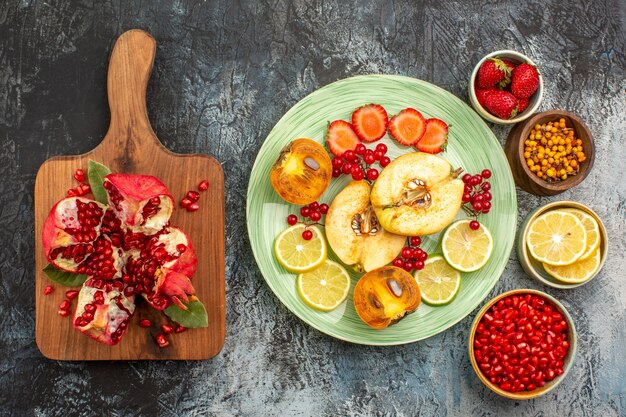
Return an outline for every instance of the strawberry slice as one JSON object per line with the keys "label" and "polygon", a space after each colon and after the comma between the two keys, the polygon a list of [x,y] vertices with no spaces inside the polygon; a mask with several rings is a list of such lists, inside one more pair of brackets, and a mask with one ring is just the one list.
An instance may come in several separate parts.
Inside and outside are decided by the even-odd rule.
{"label": "strawberry slice", "polygon": [[388,116],[386,111],[383,106],[376,104],[368,104],[355,110],[352,116],[352,124],[355,132],[362,141],[368,143],[376,141],[382,138],[386,134],[388,123]]}
{"label": "strawberry slice", "polygon": [[419,151],[434,154],[444,151],[447,144],[448,132],[448,125],[440,119],[431,118],[426,120],[426,131],[422,138],[419,141],[416,146]]}
{"label": "strawberry slice", "polygon": [[400,143],[407,146],[415,145],[421,139],[425,132],[426,128],[425,120],[422,114],[414,108],[407,108],[402,111],[391,119],[389,123],[389,134]]}
{"label": "strawberry slice", "polygon": [[331,152],[336,156],[343,156],[344,153],[349,150],[354,150],[359,143],[361,143],[351,124],[342,120],[336,120],[329,124],[329,125],[326,137],[326,141]]}

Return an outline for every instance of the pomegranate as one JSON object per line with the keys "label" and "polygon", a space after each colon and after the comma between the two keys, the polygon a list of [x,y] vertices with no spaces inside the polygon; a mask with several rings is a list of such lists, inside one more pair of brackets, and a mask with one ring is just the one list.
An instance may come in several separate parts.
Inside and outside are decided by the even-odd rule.
{"label": "pomegranate", "polygon": [[98,341],[110,345],[118,344],[127,329],[129,321],[135,309],[134,295],[128,297],[123,293],[124,284],[121,279],[110,281],[106,284],[101,280],[89,279],[84,283],[79,295],[77,305],[73,319],[73,325],[77,330]]}
{"label": "pomegranate", "polygon": [[117,217],[132,231],[151,235],[159,231],[168,223],[174,207],[174,200],[168,189],[160,180],[155,177],[147,175],[119,174],[110,174],[105,177],[103,185],[107,192],[110,206]]}
{"label": "pomegranate", "polygon": [[48,262],[57,268],[70,272],[78,272],[79,267],[94,251],[94,243],[99,236],[100,226],[107,207],[95,201],[80,197],[69,197],[61,200],[53,206],[44,224],[43,231],[43,246]]}

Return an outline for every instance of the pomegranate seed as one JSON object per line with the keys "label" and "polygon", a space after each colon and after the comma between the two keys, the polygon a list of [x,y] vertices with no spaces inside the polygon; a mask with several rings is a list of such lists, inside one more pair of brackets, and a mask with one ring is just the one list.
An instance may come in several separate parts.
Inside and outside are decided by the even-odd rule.
{"label": "pomegranate seed", "polygon": [[74,189],[69,189],[67,192],[67,197],[72,197],[77,196],[79,195],[77,191]]}
{"label": "pomegranate seed", "polygon": [[170,325],[166,324],[162,324],[161,327],[161,331],[162,329],[163,333],[168,335],[172,333],[173,329],[174,328]]}
{"label": "pomegranate seed", "polygon": [[199,191],[204,191],[208,190],[209,186],[209,183],[207,179],[203,180],[199,183],[198,188]]}
{"label": "pomegranate seed", "polygon": [[168,346],[169,346],[169,342],[165,336],[164,334],[160,333],[158,334],[157,334],[155,338],[156,342],[160,348],[164,348]]}
{"label": "pomegranate seed", "polygon": [[196,211],[200,208],[198,204],[196,203],[190,203],[186,208],[186,209],[188,212],[192,212]]}
{"label": "pomegranate seed", "polygon": [[85,183],[81,183],[77,188],[80,192],[80,194],[81,196],[89,193],[90,191],[91,193],[91,189],[90,185]]}
{"label": "pomegranate seed", "polygon": [[70,304],[69,300],[64,300],[60,303],[59,308],[61,310],[69,310],[70,306]]}
{"label": "pomegranate seed", "polygon": [[189,198],[185,197],[180,202],[180,206],[184,208],[187,208],[192,202]]}
{"label": "pomegranate seed", "polygon": [[70,314],[68,310],[58,310],[58,312],[57,312],[60,316],[65,317],[69,316],[69,314]]}
{"label": "pomegranate seed", "polygon": [[192,191],[188,191],[186,198],[187,198],[193,202],[197,202],[199,199],[200,198],[200,194],[196,191],[190,190]]}
{"label": "pomegranate seed", "polygon": [[77,297],[79,293],[79,291],[75,290],[70,290],[66,292],[66,297],[71,300]]}
{"label": "pomegranate seed", "polygon": [[46,296],[50,294],[54,291],[54,287],[51,285],[47,285],[44,289],[44,295],[46,295]]}
{"label": "pomegranate seed", "polygon": [[188,329],[185,327],[180,325],[175,328],[175,333],[181,333],[186,331]]}
{"label": "pomegranate seed", "polygon": [[147,319],[143,319],[138,322],[139,326],[143,328],[148,328],[152,326],[152,324],[150,320]]}
{"label": "pomegranate seed", "polygon": [[74,179],[75,179],[79,182],[83,182],[85,179],[84,171],[83,170],[79,168],[80,169],[76,169],[74,173]]}
{"label": "pomegranate seed", "polygon": [[176,247],[177,251],[181,253],[184,253],[186,251],[187,247],[186,245],[182,244],[178,244]]}

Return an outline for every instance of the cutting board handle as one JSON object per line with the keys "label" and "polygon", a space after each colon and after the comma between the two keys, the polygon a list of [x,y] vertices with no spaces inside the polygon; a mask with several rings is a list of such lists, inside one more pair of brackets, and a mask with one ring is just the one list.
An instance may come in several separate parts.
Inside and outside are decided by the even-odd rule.
{"label": "cutting board handle", "polygon": [[[109,130],[103,141],[114,141],[121,145],[133,144],[138,146],[142,144],[152,145],[157,144],[161,146],[152,129],[148,117],[146,105],[146,91],[149,78],[151,74],[156,48],[156,41],[149,33],[138,29],[133,29],[122,34],[118,39],[113,49],[109,63],[107,85],[108,99],[111,116]],[[150,136],[154,140],[149,140],[146,136]],[[118,148],[127,148],[127,146],[121,146]],[[143,138],[140,142],[139,138]]]}

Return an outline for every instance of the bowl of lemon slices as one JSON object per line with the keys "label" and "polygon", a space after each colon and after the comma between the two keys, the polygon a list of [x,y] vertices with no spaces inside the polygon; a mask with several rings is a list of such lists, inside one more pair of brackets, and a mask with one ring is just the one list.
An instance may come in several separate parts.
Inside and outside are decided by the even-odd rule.
{"label": "bowl of lemon slices", "polygon": [[604,264],[608,250],[608,240],[606,230],[599,216],[590,208],[580,203],[571,201],[561,201],[547,204],[531,212],[522,225],[517,240],[517,254],[521,265],[527,274],[546,285],[561,289],[572,289],[587,283],[597,276]]}

